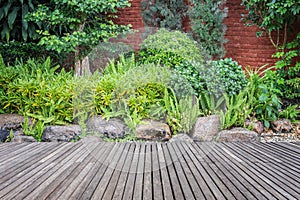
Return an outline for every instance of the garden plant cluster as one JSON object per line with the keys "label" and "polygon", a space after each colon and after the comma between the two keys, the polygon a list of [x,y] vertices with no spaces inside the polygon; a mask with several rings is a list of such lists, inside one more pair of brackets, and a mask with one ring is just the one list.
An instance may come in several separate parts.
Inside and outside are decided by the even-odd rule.
{"label": "garden plant cluster", "polygon": [[[260,121],[264,123],[265,128],[269,128],[271,122],[280,118],[285,118],[295,122],[299,113],[299,106],[297,100],[300,96],[299,82],[300,64],[293,59],[299,56],[300,34],[293,40],[277,46],[275,57],[279,60],[274,66],[263,66],[259,69],[242,68],[237,62],[230,58],[217,59],[213,60],[207,50],[203,50],[201,44],[188,34],[178,31],[161,28],[144,40],[138,52],[130,51],[118,55],[116,59],[112,59],[104,68],[90,75],[76,76],[76,70],[67,70],[56,64],[61,62],[66,54],[71,52],[75,53],[76,64],[97,45],[97,41],[101,42],[99,46],[108,44],[107,39],[129,30],[129,27],[119,26],[111,21],[112,13],[116,13],[118,8],[123,8],[130,5],[127,1],[97,1],[91,0],[83,2],[79,0],[77,6],[73,5],[72,1],[57,1],[53,4],[47,3],[40,5],[31,3],[28,9],[31,13],[21,17],[28,20],[27,30],[23,30],[18,37],[12,28],[19,13],[13,9],[14,4],[0,8],[7,12],[7,32],[2,35],[0,65],[0,113],[16,113],[35,120],[35,126],[29,126],[25,123],[23,128],[25,134],[34,136],[40,142],[44,127],[48,125],[61,125],[78,122],[84,128],[86,120],[91,116],[100,115],[105,118],[121,117],[130,129],[124,140],[135,140],[135,128],[146,119],[160,120],[168,124],[173,134],[189,132],[199,116],[205,116],[216,114],[221,115],[221,128],[226,129],[237,126],[244,127],[247,120],[254,122]],[[35,47],[29,52],[30,56],[24,55],[24,59],[13,60],[11,55],[19,56],[27,51],[19,47],[24,44]],[[45,56],[39,56],[39,47],[44,47]],[[287,12],[282,14],[297,16],[299,9],[294,12]],[[17,52],[4,50],[14,46],[18,46]],[[64,17],[71,9],[75,16]],[[270,7],[274,12],[272,16],[279,12],[276,7]],[[31,32],[31,26],[38,30],[36,35]],[[287,105],[283,104],[283,100],[296,103]],[[251,9],[251,1],[247,1],[247,9]],[[22,42],[12,42],[8,36],[13,38]],[[262,26],[267,28],[272,26],[266,22]],[[257,13],[251,12],[249,18],[253,17]],[[277,28],[285,24],[280,22]],[[4,14],[0,20],[5,20]],[[289,25],[295,21],[288,21]],[[93,17],[96,12],[98,17]],[[50,21],[47,16],[52,16]],[[25,40],[31,40],[28,44]]]}

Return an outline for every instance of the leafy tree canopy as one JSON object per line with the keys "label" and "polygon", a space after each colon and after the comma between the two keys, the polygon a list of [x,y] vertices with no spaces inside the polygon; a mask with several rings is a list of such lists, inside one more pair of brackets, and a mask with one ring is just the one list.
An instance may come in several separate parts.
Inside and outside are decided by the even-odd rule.
{"label": "leafy tree canopy", "polygon": [[51,0],[50,2],[39,5],[37,9],[25,17],[29,21],[45,24],[45,28],[38,31],[38,33],[42,36],[39,44],[45,46],[49,50],[53,50],[59,52],[76,52],[84,50],[96,45],[100,42],[112,37],[116,36],[121,33],[129,30],[129,26],[118,25],[113,22],[113,18],[116,18],[115,13],[117,13],[118,9],[124,8],[130,6],[129,0]]}

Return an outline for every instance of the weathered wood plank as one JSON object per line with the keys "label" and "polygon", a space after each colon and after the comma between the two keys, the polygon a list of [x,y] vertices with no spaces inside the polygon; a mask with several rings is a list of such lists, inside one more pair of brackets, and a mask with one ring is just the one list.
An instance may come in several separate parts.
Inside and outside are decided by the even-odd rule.
{"label": "weathered wood plank", "polygon": [[[123,195],[127,183],[127,179],[129,172],[130,174],[130,167],[132,163],[134,154],[135,146],[136,146],[135,143],[131,143],[129,147],[127,156],[120,175],[119,178],[119,179],[116,185],[116,188],[111,199],[121,199]],[[132,184],[131,187],[133,186]]]}
{"label": "weathered wood plank", "polygon": [[300,158],[300,143],[189,143],[185,142],[173,143],[103,143],[44,143],[0,144],[0,149],[7,154],[0,154],[0,169],[6,169],[0,172],[0,199],[112,199],[258,199],[300,199],[300,168],[299,164]]}
{"label": "weathered wood plank", "polygon": [[167,166],[168,164],[165,159],[161,143],[157,143],[158,160],[161,174],[161,184],[163,195],[163,199],[167,200],[170,199],[175,199],[173,190],[172,192],[171,181],[168,172]]}
{"label": "weathered wood plank", "polygon": [[[164,155],[164,159],[165,159],[168,172],[168,176],[170,177],[170,181],[172,184],[171,183],[173,195],[175,199],[180,199],[184,198],[184,195],[182,190],[181,187],[179,180],[174,167],[174,162],[173,162],[168,149],[167,143],[163,143],[162,146],[162,152]],[[167,195],[166,193],[165,195]]]}
{"label": "weathered wood plank", "polygon": [[264,157],[257,153],[257,150],[255,150],[251,148],[250,149],[248,145],[244,145],[241,147],[240,145],[236,148],[242,148],[239,152],[246,155],[240,155],[246,157],[247,155],[248,160],[250,158],[251,160],[255,159],[257,161],[252,163],[258,163],[263,166],[265,167],[262,167],[268,170],[275,171],[275,173],[279,173],[279,176],[284,175],[288,176],[289,177],[298,181],[300,180],[300,170],[298,170],[292,166],[285,162],[278,162],[271,160],[270,160],[267,162],[266,162]]}
{"label": "weathered wood plank", "polygon": [[[274,191],[268,188],[268,191],[272,191],[272,193],[276,194],[278,190],[279,191],[281,195],[282,194],[288,195],[284,193],[287,192],[292,195],[296,198],[300,198],[300,193],[299,195],[300,190],[298,186],[296,185],[300,182],[299,181],[295,181],[285,174],[284,170],[282,170],[279,168],[276,169],[276,166],[272,164],[272,161],[271,161],[264,165],[263,158],[261,158],[262,160],[261,162],[255,163],[247,163],[247,166],[251,166],[250,170],[254,171],[252,172],[260,171],[261,169],[265,169],[263,175],[263,176],[268,178],[263,178],[263,180],[265,180],[269,179],[273,183],[268,183],[268,186],[274,187]],[[245,159],[251,156],[251,154],[249,154],[244,150],[246,145],[245,145],[236,144],[231,146],[232,149],[235,154],[240,157],[240,158]],[[236,149],[244,149],[237,152]],[[237,145],[240,148],[236,148]]]}
{"label": "weathered wood plank", "polygon": [[134,188],[133,199],[142,199],[143,195],[143,181],[144,173],[145,157],[146,152],[145,143],[142,143],[140,148],[138,164],[137,169],[137,175],[136,173]]}
{"label": "weathered wood plank", "polygon": [[[64,172],[60,174],[60,176],[55,179],[56,180],[51,183],[54,185],[59,185],[59,188],[57,188],[50,193],[47,197],[47,199],[53,199],[55,200],[60,199],[61,195],[68,195],[68,193],[66,194],[62,194],[67,190],[71,189],[73,188],[69,185],[72,185],[72,181],[75,184],[79,182],[74,181],[75,177],[77,179],[80,173],[86,166],[91,161],[92,157],[89,156],[90,151],[87,149],[82,145],[82,150],[75,156],[71,158],[69,162],[63,166]],[[95,144],[90,144],[92,145],[88,148],[92,151],[95,147]],[[70,169],[70,165],[74,166],[74,168]],[[80,154],[80,156],[76,156],[79,154]],[[86,174],[86,172],[83,173]]]}
{"label": "weathered wood plank", "polygon": [[[113,146],[109,143],[97,143],[97,145],[94,151],[90,152],[90,155],[88,156],[92,157],[92,160],[89,162],[95,165],[92,166],[92,168],[83,179],[77,187],[75,191],[74,190],[69,198],[70,199],[82,199],[81,197],[86,190],[93,179],[97,174],[98,171],[102,164],[104,159],[108,156]],[[89,144],[83,144],[88,146],[91,144],[87,143]]]}
{"label": "weathered wood plank", "polygon": [[99,182],[97,187],[94,192],[91,198],[92,199],[96,200],[97,199],[102,199],[102,198],[104,194],[107,189],[107,187],[109,184],[115,169],[116,169],[118,163],[122,154],[124,151],[125,143],[116,143],[116,145],[118,149],[116,152],[116,154],[111,161],[112,162],[104,163],[107,167],[105,171],[103,176]]}
{"label": "weathered wood plank", "polygon": [[[116,165],[114,169],[112,169],[113,171],[113,173],[110,179],[106,189],[104,192],[102,199],[112,199],[114,193],[117,186],[117,184],[121,175],[123,172],[123,168],[125,161],[128,161],[127,158],[128,153],[131,145],[128,143],[126,143],[119,160],[118,160]],[[126,173],[125,171],[124,173]]]}
{"label": "weathered wood plank", "polygon": [[133,154],[132,162],[130,166],[129,172],[126,184],[124,187],[124,191],[122,199],[132,199],[133,197],[134,190],[136,182],[135,183],[136,176],[138,173],[137,169],[138,167],[138,163],[140,156],[140,150],[141,146],[140,143],[134,143],[135,148]]}
{"label": "weathered wood plank", "polygon": [[15,151],[23,147],[24,146],[28,145],[28,143],[17,143],[11,142],[9,143],[0,143],[0,151],[1,153],[0,158],[2,161],[2,157],[6,155],[6,154],[10,154],[10,153]]}
{"label": "weathered wood plank", "polygon": [[[46,169],[48,169],[48,167],[51,163],[52,162],[46,163],[41,163],[37,162],[35,163],[29,167],[25,168],[21,171],[17,171],[16,173],[12,173],[11,176],[11,178],[4,182],[5,183],[0,184],[0,193],[3,195],[9,193],[10,191],[18,186],[24,186],[23,182],[29,181],[27,180],[32,180],[37,178],[37,173],[45,168]],[[62,160],[64,158],[62,154],[61,156]],[[26,189],[23,187],[17,189],[20,190],[21,188]],[[74,145],[70,145],[71,148]],[[56,155],[59,156],[60,154]],[[54,159],[57,158],[56,156]]]}
{"label": "weathered wood plank", "polygon": [[265,147],[265,143],[258,145],[254,143],[252,144],[246,144],[248,147],[253,149],[254,151],[259,152],[261,156],[264,156],[264,162],[276,162],[281,164],[279,165],[288,165],[290,169],[291,168],[296,171],[299,171],[300,169],[299,163],[297,162],[292,158],[284,155],[284,152],[277,152],[271,149]]}
{"label": "weathered wood plank", "polygon": [[158,154],[161,152],[159,152],[157,147],[157,143],[154,143],[151,145],[152,149],[152,173],[153,181],[152,179],[153,195],[153,199],[163,199],[162,181],[161,176],[161,166],[159,165],[159,161]]}
{"label": "weathered wood plank", "polygon": [[[260,172],[258,171],[253,171],[251,167],[244,162],[240,162],[229,154],[224,151],[225,147],[218,144],[216,144],[216,152],[218,149],[218,153],[221,159],[222,158],[226,163],[226,160],[231,161],[227,163],[239,173],[241,178],[243,178],[248,181],[250,185],[248,186],[250,191],[257,197],[260,199],[265,199],[263,198],[272,199],[277,199],[278,194],[282,199],[285,199],[284,195],[282,195],[275,190],[267,184],[265,183],[271,183],[271,181]],[[227,147],[226,150],[228,150]]]}
{"label": "weathered wood plank", "polygon": [[59,185],[76,166],[77,166],[72,159],[76,159],[80,157],[80,156],[84,154],[84,149],[79,142],[75,145],[73,144],[64,147],[63,151],[57,151],[59,152],[56,156],[47,157],[47,160],[43,160],[43,165],[46,165],[50,163],[54,163],[55,165],[45,173],[44,174],[36,187],[27,195],[25,199],[31,200],[32,199],[44,199],[48,197]]}
{"label": "weathered wood plank", "polygon": [[11,178],[11,174],[15,174],[29,167],[30,167],[36,163],[42,158],[48,154],[59,148],[59,145],[55,144],[50,145],[46,144],[42,145],[38,144],[39,148],[32,151],[28,152],[20,157],[19,157],[14,160],[9,161],[5,161],[5,165],[1,165],[0,178],[4,181]]}
{"label": "weathered wood plank", "polygon": [[281,147],[282,147],[282,149],[283,151],[288,150],[292,152],[295,152],[297,156],[298,154],[299,156],[300,151],[300,147],[294,144],[294,143],[281,142],[279,143],[275,143],[272,145],[276,146],[274,145]]}
{"label": "weathered wood plank", "polygon": [[201,190],[198,195],[201,195],[200,192],[202,193],[204,197],[203,199],[216,199],[211,191],[210,186],[216,187],[215,186],[212,179],[211,180],[207,173],[202,166],[200,162],[204,162],[203,161],[200,157],[200,159],[197,158],[198,153],[197,155],[195,148],[192,147],[191,144],[187,143],[179,143],[184,149],[186,153],[187,158],[186,159],[190,162],[187,162],[193,174],[194,175],[198,185]]}
{"label": "weathered wood plank", "polygon": [[115,143],[99,143],[101,144],[97,145],[101,147],[101,151],[95,155],[91,155],[94,157],[96,163],[95,167],[92,171],[87,178],[87,183],[81,188],[78,196],[76,196],[76,199],[90,199],[94,192],[106,169],[108,165],[115,155],[117,153],[118,147]]}
{"label": "weathered wood plank", "polygon": [[5,162],[9,162],[11,160],[17,160],[17,158],[21,158],[22,156],[27,154],[29,150],[30,151],[34,151],[34,150],[39,148],[41,146],[36,144],[38,143],[26,143],[26,145],[23,145],[19,148],[18,148],[11,152],[6,154],[5,152],[1,153],[0,162],[1,163],[5,161]]}
{"label": "weathered wood plank", "polygon": [[[203,199],[205,198],[202,192],[192,171],[194,171],[190,168],[194,166],[189,164],[192,162],[184,148],[183,145],[186,145],[185,141],[180,143],[176,142],[172,145],[176,152],[178,152],[178,155],[180,155],[179,160],[180,163],[182,167],[186,177],[189,185],[193,193],[195,199]],[[196,170],[195,168],[194,170]]]}
{"label": "weathered wood plank", "polygon": [[152,188],[153,186],[151,174],[152,172],[152,148],[150,143],[146,143],[145,150],[145,159],[144,170],[143,175],[144,173],[143,186],[143,196],[142,198],[146,200],[149,199],[149,200],[152,199]]}

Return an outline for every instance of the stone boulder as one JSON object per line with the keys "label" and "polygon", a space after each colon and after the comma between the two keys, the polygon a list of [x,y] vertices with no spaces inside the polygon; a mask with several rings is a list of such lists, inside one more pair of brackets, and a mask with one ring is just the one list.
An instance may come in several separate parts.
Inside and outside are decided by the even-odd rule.
{"label": "stone boulder", "polygon": [[[0,129],[5,130],[21,130],[22,126],[24,122],[24,117],[20,115],[16,114],[0,114]],[[29,118],[28,122],[30,126],[32,123],[30,119]]]}
{"label": "stone boulder", "polygon": [[175,135],[168,141],[171,142],[193,142],[193,139],[188,135],[184,133],[179,133]]}
{"label": "stone boulder", "polygon": [[105,137],[113,139],[119,138],[123,138],[128,130],[128,128],[124,122],[120,119],[116,118],[112,118],[108,120],[103,119],[101,116],[97,116],[89,119],[88,120],[86,124],[87,130],[87,132],[91,132],[97,134],[98,134],[102,137]]}
{"label": "stone boulder", "polygon": [[290,132],[293,128],[293,126],[290,120],[286,119],[281,119],[271,122],[271,126],[272,130],[276,133],[286,133]]}
{"label": "stone boulder", "polygon": [[44,129],[42,137],[42,141],[47,142],[69,142],[75,139],[80,135],[82,131],[80,126],[78,125],[69,125],[65,126],[48,126]]}
{"label": "stone boulder", "polygon": [[210,115],[212,116],[204,117],[199,117],[196,122],[194,126],[190,132],[190,134],[189,134],[192,139],[198,141],[206,141],[204,142],[212,141],[219,131],[220,123],[220,116],[218,115]]}
{"label": "stone boulder", "polygon": [[0,142],[5,142],[9,136],[10,135],[10,131],[8,130],[2,129],[0,126]]}
{"label": "stone boulder", "polygon": [[144,120],[142,124],[138,125],[136,129],[136,135],[137,139],[147,140],[158,141],[167,141],[171,138],[171,134],[170,127],[166,124],[158,121],[150,120]]}
{"label": "stone boulder", "polygon": [[230,130],[224,130],[218,133],[216,139],[217,142],[259,142],[259,137],[257,133],[244,128],[234,128]]}

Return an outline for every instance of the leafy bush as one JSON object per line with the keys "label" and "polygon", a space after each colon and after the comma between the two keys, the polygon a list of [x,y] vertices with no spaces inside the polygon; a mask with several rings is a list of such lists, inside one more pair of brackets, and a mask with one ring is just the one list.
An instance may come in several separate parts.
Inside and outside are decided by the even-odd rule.
{"label": "leafy bush", "polygon": [[[40,125],[51,124],[64,124],[73,121],[73,107],[72,103],[73,89],[73,77],[71,73],[67,73],[63,70],[59,73],[55,72],[58,67],[51,68],[51,63],[49,57],[44,63],[29,59],[26,63],[20,62],[16,63],[13,67],[1,64],[0,77],[0,101],[1,113],[18,113],[38,120]],[[38,140],[42,139],[39,131],[38,135],[34,135]]]}
{"label": "leafy bush", "polygon": [[[96,110],[106,118],[120,116],[125,119],[125,121],[134,133],[135,128],[144,118],[157,119],[157,120],[166,119],[167,122],[172,128],[173,133],[175,133],[183,127],[189,127],[191,126],[187,121],[189,116],[199,111],[197,106],[192,106],[193,110],[188,114],[187,108],[188,104],[186,99],[183,103],[184,97],[176,97],[174,91],[170,96],[168,91],[173,90],[172,79],[176,73],[167,67],[163,67],[156,63],[151,63],[141,64],[135,63],[134,57],[127,59],[121,57],[120,61],[112,62],[104,71],[103,76],[97,86],[95,99],[96,103]],[[181,122],[181,117],[185,116],[184,118],[185,122]],[[179,101],[181,106],[179,110]],[[177,124],[173,122],[177,120]],[[167,106],[171,104],[173,106]]]}
{"label": "leafy bush", "polygon": [[59,52],[75,52],[82,51],[94,46],[107,39],[114,36],[117,36],[124,31],[128,31],[130,27],[116,24],[110,19],[118,17],[114,14],[120,9],[130,6],[129,0],[121,0],[117,1],[113,0],[88,0],[84,1],[78,0],[67,0],[63,1],[55,0],[42,4],[40,4],[37,9],[26,16],[26,19],[31,22],[40,23],[44,23],[47,27],[51,27],[54,31],[50,31],[46,28],[41,28],[39,31],[41,38],[39,42],[40,45],[44,45],[49,50],[53,50]]}
{"label": "leafy bush", "polygon": [[190,2],[194,5],[190,7],[188,14],[191,21],[191,26],[193,35],[195,39],[203,48],[206,53],[214,57],[221,58],[226,54],[225,50],[223,45],[226,41],[224,37],[225,36],[226,28],[225,24],[222,22],[227,15],[227,9],[223,6],[225,1],[223,0],[207,0],[203,1],[193,0]]}
{"label": "leafy bush", "polygon": [[6,41],[6,42],[15,40],[16,41],[21,41],[34,40],[38,38],[38,34],[36,32],[37,27],[38,29],[38,24],[27,22],[25,19],[26,15],[30,12],[34,11],[39,3],[43,3],[43,1],[29,0],[22,1],[16,0],[11,0],[7,1],[1,1],[0,12],[0,20],[1,40]]}
{"label": "leafy bush", "polygon": [[160,0],[155,0],[155,3],[151,0],[142,0],[141,2],[142,16],[145,24],[149,26],[155,27],[166,28],[174,30],[182,30],[183,26],[183,21],[187,14],[186,12],[187,10],[187,5],[185,1],[185,0],[170,1]]}
{"label": "leafy bush", "polygon": [[[241,90],[246,86],[247,82],[245,74],[240,65],[235,61],[230,58],[224,58],[226,59],[216,60],[218,61],[213,61],[213,66],[218,73],[220,77],[220,81],[222,82],[222,86],[225,92],[230,95],[238,94],[240,90]],[[211,83],[206,83],[209,84]]]}
{"label": "leafy bush", "polygon": [[62,63],[62,60],[66,58],[66,55],[62,54],[58,54],[55,52],[48,51],[35,43],[31,42],[24,42],[12,41],[14,42],[2,43],[0,41],[0,53],[1,53],[3,57],[4,63],[8,65],[8,64],[12,65],[15,63],[16,59],[21,59],[25,62],[31,58],[44,60],[48,57],[50,56],[52,60],[52,65],[54,65],[54,63]]}
{"label": "leafy bush", "polygon": [[247,87],[252,90],[251,97],[249,94],[247,99],[251,99],[247,103],[251,104],[252,112],[252,116],[258,120],[263,121],[265,126],[268,128],[270,127],[270,122],[276,120],[279,116],[279,112],[281,108],[281,104],[279,99],[277,95],[278,90],[275,86],[274,78],[277,78],[274,75],[275,72],[271,70],[273,68],[268,68],[261,73],[248,71],[248,77],[249,75],[248,82],[249,86]]}
{"label": "leafy bush", "polygon": [[168,67],[174,68],[176,65],[180,65],[185,59],[179,54],[177,53],[173,53],[173,52],[160,49],[143,49],[138,52],[138,56],[137,58],[138,60],[141,64],[146,63],[158,63]]}
{"label": "leafy bush", "polygon": [[199,49],[196,42],[188,37],[187,35],[179,31],[169,31],[163,28],[158,30],[155,34],[151,35],[148,36],[142,43],[141,49],[150,49],[161,50],[165,52],[171,52],[176,54],[182,57],[183,59],[191,61],[203,62],[202,52]]}
{"label": "leafy bush", "polygon": [[246,25],[255,25],[259,27],[257,34],[259,37],[265,33],[268,34],[270,40],[277,52],[272,56],[277,59],[276,66],[278,70],[276,74],[275,73],[277,88],[282,92],[277,94],[283,98],[296,99],[300,98],[300,81],[299,77],[300,69],[299,60],[296,58],[299,56],[300,36],[299,30],[297,29],[300,18],[299,2],[297,1],[284,0],[278,1],[254,0],[243,0],[242,3],[248,12],[243,18]]}
{"label": "leafy bush", "polygon": [[279,89],[281,93],[277,95],[281,97],[291,99],[299,99],[300,97],[300,63],[297,59],[298,56],[299,58],[300,52],[300,34],[299,32],[297,37],[298,39],[299,40],[295,40],[287,44],[287,50],[282,52],[278,52],[273,55],[274,58],[280,59],[275,64],[276,69],[277,69],[275,76],[276,76],[276,80],[277,88]]}

